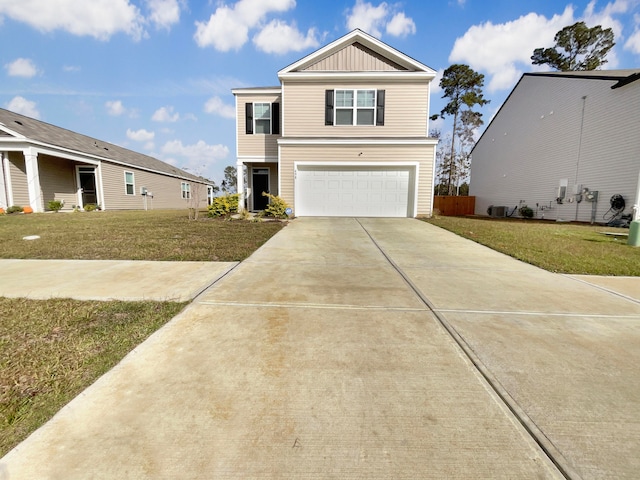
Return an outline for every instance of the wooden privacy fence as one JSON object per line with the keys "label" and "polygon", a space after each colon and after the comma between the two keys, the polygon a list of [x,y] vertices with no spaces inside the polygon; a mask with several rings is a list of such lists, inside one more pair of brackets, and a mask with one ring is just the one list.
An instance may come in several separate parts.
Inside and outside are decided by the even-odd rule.
{"label": "wooden privacy fence", "polygon": [[446,216],[452,216],[473,215],[475,206],[475,196],[434,196],[434,209],[439,210],[440,214]]}

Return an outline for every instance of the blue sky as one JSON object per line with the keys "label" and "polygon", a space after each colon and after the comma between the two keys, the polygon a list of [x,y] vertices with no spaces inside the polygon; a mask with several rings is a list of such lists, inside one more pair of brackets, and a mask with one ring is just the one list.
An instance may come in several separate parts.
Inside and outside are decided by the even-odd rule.
{"label": "blue sky", "polygon": [[[225,165],[235,165],[235,124],[231,88],[278,85],[277,71],[355,28],[360,28],[439,72],[454,63],[466,63],[485,76],[485,97],[492,101],[483,110],[486,125],[523,73],[542,69],[530,65],[530,56],[535,47],[552,46],[555,32],[577,21],[614,28],[616,43],[605,69],[639,68],[640,64],[640,0],[586,1],[567,2],[547,0],[464,0],[380,2],[376,0],[248,0],[230,1],[158,0],[0,0],[0,106],[56,125],[139,151],[221,182]],[[439,112],[444,103],[436,84],[432,96],[432,114]],[[432,125],[446,132],[447,124],[439,121]]]}

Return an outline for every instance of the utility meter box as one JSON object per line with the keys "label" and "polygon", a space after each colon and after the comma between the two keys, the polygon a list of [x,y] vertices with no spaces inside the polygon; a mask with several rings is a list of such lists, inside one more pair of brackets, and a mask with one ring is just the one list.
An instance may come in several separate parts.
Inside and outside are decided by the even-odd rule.
{"label": "utility meter box", "polygon": [[140,190],[140,194],[144,196],[145,195],[147,195],[147,188],[145,187],[141,187]]}
{"label": "utility meter box", "polygon": [[598,198],[598,191],[590,191],[586,193],[585,197],[588,202],[597,202]]}

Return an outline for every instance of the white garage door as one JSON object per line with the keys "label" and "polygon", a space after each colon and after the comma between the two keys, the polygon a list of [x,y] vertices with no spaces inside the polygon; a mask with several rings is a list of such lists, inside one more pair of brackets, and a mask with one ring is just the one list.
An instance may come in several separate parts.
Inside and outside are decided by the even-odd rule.
{"label": "white garage door", "polygon": [[296,181],[296,216],[320,216],[409,217],[411,167],[339,167],[317,166],[298,166]]}

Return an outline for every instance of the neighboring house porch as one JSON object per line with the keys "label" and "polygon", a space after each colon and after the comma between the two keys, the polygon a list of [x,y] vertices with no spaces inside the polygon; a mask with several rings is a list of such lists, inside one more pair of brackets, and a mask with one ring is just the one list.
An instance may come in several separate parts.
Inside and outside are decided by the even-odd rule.
{"label": "neighboring house porch", "polygon": [[213,195],[213,186],[204,179],[192,175],[157,159],[5,110],[0,109],[0,208],[6,208],[15,205],[31,207],[34,212],[44,212],[49,201],[56,200],[64,203],[63,210],[81,209],[90,204],[106,209],[135,209],[180,208],[196,205],[204,207]]}

